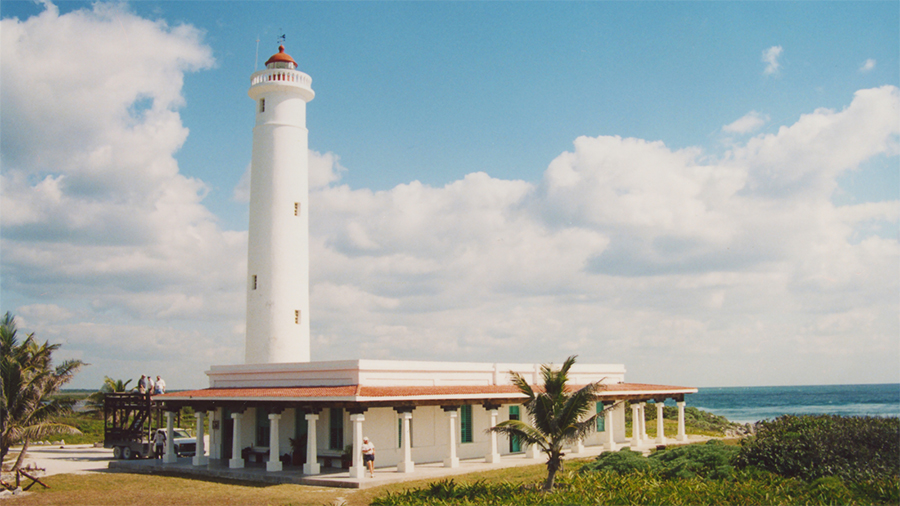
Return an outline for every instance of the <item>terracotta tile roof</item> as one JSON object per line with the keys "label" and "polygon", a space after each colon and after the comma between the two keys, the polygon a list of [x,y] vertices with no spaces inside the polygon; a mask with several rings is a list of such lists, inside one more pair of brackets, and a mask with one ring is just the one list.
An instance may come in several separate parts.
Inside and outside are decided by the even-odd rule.
{"label": "terracotta tile roof", "polygon": [[[378,386],[348,385],[344,386],[277,387],[225,388],[212,388],[197,390],[175,392],[154,396],[153,400],[175,400],[198,399],[220,400],[235,399],[290,399],[367,401],[404,398],[483,399],[518,397],[523,396],[514,385],[448,386]],[[696,393],[696,388],[663,385],[628,383],[603,385],[597,393],[599,398],[641,394],[646,396]],[[584,385],[572,385],[568,390],[577,390]]]}

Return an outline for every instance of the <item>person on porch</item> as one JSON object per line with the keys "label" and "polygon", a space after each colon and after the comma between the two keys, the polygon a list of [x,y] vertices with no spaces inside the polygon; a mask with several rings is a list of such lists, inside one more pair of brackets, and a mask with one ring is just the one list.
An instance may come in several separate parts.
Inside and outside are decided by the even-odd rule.
{"label": "person on porch", "polygon": [[375,448],[373,444],[370,441],[368,437],[363,437],[363,443],[361,449],[363,456],[363,462],[367,467],[370,473],[370,477],[374,478],[374,470]]}

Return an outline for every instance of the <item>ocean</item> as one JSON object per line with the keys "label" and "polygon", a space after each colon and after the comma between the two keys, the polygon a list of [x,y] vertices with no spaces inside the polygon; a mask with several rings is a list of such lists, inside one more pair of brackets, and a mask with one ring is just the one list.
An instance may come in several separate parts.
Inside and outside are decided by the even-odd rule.
{"label": "ocean", "polygon": [[686,396],[687,405],[696,407],[725,417],[734,422],[741,423],[751,423],[766,419],[772,419],[785,414],[829,414],[851,416],[871,416],[894,417],[900,416],[900,384],[872,384],[864,385],[793,386],[781,387],[727,387],[699,388],[699,393]]}

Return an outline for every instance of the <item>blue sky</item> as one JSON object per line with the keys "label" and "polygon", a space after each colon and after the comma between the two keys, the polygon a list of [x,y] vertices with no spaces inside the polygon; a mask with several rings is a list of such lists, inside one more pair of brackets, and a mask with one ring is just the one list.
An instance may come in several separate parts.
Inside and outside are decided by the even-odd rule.
{"label": "blue sky", "polygon": [[[476,353],[486,360],[559,361],[575,351],[588,361],[626,363],[630,379],[706,386],[900,381],[897,215],[899,190],[896,89],[900,82],[900,6],[895,2],[138,2],[119,4],[1,2],[0,6],[3,23],[3,309],[13,311],[39,335],[66,340],[65,349],[93,364],[82,375],[85,386],[141,368],[142,354],[109,357],[99,350],[116,332],[158,340],[161,334],[220,351],[198,359],[204,366],[241,358],[247,202],[239,195],[250,158],[253,106],[246,94],[249,76],[276,48],[279,34],[317,92],[308,112],[309,139],[323,182],[313,194],[321,213],[313,229],[313,358],[341,358],[347,342],[373,358],[465,359]],[[60,121],[76,126],[92,113],[78,92],[103,94],[107,83],[128,75],[164,76],[168,81],[123,84],[109,111],[76,130],[112,154],[105,163],[73,140],[40,163],[15,130],[49,138],[71,134]],[[78,83],[50,96],[68,103],[57,118],[17,94],[57,89],[31,66],[46,52]],[[202,386],[202,371],[164,353],[149,366],[189,387]],[[46,205],[43,183],[73,201],[67,223],[21,211]],[[150,207],[166,217],[146,230],[121,214]],[[156,133],[135,130],[135,140],[110,140],[122,127],[153,126]],[[27,75],[36,85],[23,91],[6,83]],[[403,221],[408,214],[434,221],[423,227]],[[67,29],[85,35],[74,42],[60,39]],[[565,189],[576,173],[582,193]],[[152,191],[173,184],[165,199]],[[201,238],[191,247],[177,237]]]}

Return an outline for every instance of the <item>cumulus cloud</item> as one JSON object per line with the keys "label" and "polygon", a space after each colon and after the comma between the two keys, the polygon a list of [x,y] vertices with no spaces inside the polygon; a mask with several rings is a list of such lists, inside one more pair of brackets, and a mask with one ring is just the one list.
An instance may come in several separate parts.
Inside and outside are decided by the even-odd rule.
{"label": "cumulus cloud", "polygon": [[3,273],[4,291],[42,299],[55,299],[53,304],[36,304],[19,308],[28,321],[67,323],[75,336],[86,329],[74,323],[81,319],[100,321],[117,314],[131,320],[135,329],[162,320],[232,318],[241,313],[241,298],[234,290],[244,279],[246,233],[221,231],[213,215],[201,203],[208,189],[202,181],[181,175],[174,155],[188,135],[177,110],[185,105],[181,90],[185,73],[209,68],[214,62],[210,48],[202,43],[203,33],[189,25],[172,26],[133,15],[124,4],[95,3],[93,7],[62,15],[48,2],[43,12],[26,20],[3,19],[0,61],[2,76],[2,183]]}
{"label": "cumulus cloud", "polygon": [[726,133],[743,134],[751,133],[756,131],[769,121],[769,116],[755,111],[750,111],[749,113],[729,124],[722,127],[722,131]]}
{"label": "cumulus cloud", "polygon": [[766,64],[766,66],[763,72],[766,75],[770,75],[777,74],[781,66],[780,62],[778,61],[783,51],[782,46],[772,46],[762,52],[761,61]]}
{"label": "cumulus cloud", "polygon": [[[313,193],[313,306],[317,352],[335,359],[350,342],[363,356],[394,358],[502,356],[512,360],[534,360],[533,350],[577,350],[586,361],[628,356],[630,370],[653,376],[649,363],[699,367],[713,355],[726,362],[738,354],[757,361],[771,353],[803,354],[818,362],[825,351],[858,355],[860,338],[883,352],[897,348],[887,336],[897,332],[898,245],[896,239],[870,235],[858,241],[858,224],[866,220],[898,221],[898,201],[838,207],[831,203],[837,177],[872,157],[896,155],[898,89],[888,87],[859,91],[843,111],[819,109],[772,134],[756,136],[716,159],[695,148],[674,150],[659,142],[609,136],[577,138],[571,150],[551,161],[540,183],[500,180],[478,172],[438,189],[415,182],[381,192],[326,186]],[[778,374],[777,367],[764,366],[767,373]],[[754,382],[750,372],[742,381]]]}
{"label": "cumulus cloud", "polygon": [[874,59],[869,58],[860,66],[859,71],[865,73],[870,71],[874,69],[876,65],[876,60]]}
{"label": "cumulus cloud", "polygon": [[[625,362],[632,381],[691,383],[701,369],[709,384],[789,382],[796,369],[836,371],[834,377],[857,381],[881,367],[896,372],[900,251],[896,235],[872,233],[871,223],[897,225],[900,205],[896,200],[837,207],[832,201],[841,175],[864,168],[873,159],[898,156],[898,89],[888,86],[858,91],[843,109],[816,109],[769,134],[755,134],[714,155],[696,147],[674,149],[663,142],[615,136],[579,137],[552,161],[539,181],[505,180],[478,171],[438,188],[414,181],[381,192],[341,185],[342,168],[338,154],[310,152],[312,350],[314,359],[368,358],[547,362],[576,352],[584,362]],[[203,202],[207,184],[181,175],[173,155],[188,135],[179,115],[183,74],[210,66],[212,58],[197,29],[143,20],[119,6],[100,4],[62,16],[51,6],[28,21],[2,20],[2,76],[2,274],[4,294],[17,293],[31,301],[16,308],[29,331],[64,345],[60,358],[77,357],[96,364],[79,377],[88,388],[103,378],[162,373],[173,384],[202,387],[204,366],[242,361],[246,233],[221,231]],[[769,118],[754,111],[721,129],[727,133],[753,135]],[[126,50],[152,53],[121,59],[121,25],[135,39]],[[28,63],[40,57],[65,68],[49,74]],[[56,97],[53,108],[34,98],[34,89]],[[234,191],[235,200],[246,201],[246,176]],[[777,71],[780,46],[764,61]]]}

